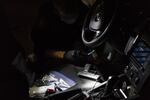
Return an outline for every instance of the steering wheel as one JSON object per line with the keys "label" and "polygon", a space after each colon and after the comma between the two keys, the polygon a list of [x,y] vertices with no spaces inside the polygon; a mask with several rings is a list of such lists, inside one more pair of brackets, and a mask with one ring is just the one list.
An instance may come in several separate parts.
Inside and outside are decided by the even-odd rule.
{"label": "steering wheel", "polygon": [[108,34],[108,30],[110,30],[110,28],[114,19],[114,16],[115,18],[118,3],[116,2],[119,0],[97,0],[91,8],[88,13],[84,21],[82,29],[82,40],[85,45],[89,47],[96,47],[103,43],[105,41]]}

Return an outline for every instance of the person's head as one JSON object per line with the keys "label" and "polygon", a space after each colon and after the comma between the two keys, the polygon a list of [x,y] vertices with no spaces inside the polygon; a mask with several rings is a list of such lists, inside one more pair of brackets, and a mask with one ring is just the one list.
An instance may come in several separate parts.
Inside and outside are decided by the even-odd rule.
{"label": "person's head", "polygon": [[[79,4],[80,0],[52,0],[53,3],[55,8],[59,14],[62,21],[67,22],[65,23],[71,24],[75,22],[79,15],[79,7],[80,5]],[[96,0],[81,0],[85,5],[89,6],[93,5]]]}
{"label": "person's head", "polygon": [[88,6],[92,6],[95,2],[97,0],[81,0],[84,4]]}
{"label": "person's head", "polygon": [[58,13],[61,18],[61,20],[69,24],[74,23],[76,20],[79,14],[79,0],[53,0],[53,2],[54,6]]}

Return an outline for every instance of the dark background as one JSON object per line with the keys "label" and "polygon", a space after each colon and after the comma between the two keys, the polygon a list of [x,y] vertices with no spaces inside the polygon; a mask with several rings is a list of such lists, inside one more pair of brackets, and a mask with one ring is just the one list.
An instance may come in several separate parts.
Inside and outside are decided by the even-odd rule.
{"label": "dark background", "polygon": [[[1,56],[0,62],[1,60],[0,71],[0,98],[4,100],[12,99],[15,100],[27,100],[27,97],[26,92],[29,91],[25,88],[27,87],[25,79],[14,67],[10,65],[12,61],[16,55],[19,50],[20,52],[20,48],[18,44],[12,35],[11,32],[10,28],[13,23],[15,24],[17,23],[26,29],[29,23],[33,25],[33,26],[31,25],[34,29],[34,22],[35,24],[38,20],[41,5],[43,5],[45,1],[29,0],[1,0],[0,3],[0,31],[1,37],[0,35],[1,45]],[[142,33],[140,34],[146,34],[142,36],[150,43],[150,39],[148,38],[150,33],[150,22],[149,24],[150,16],[150,1],[148,0],[123,0],[123,4],[125,5],[124,12],[123,12],[127,22],[131,28],[135,31]],[[149,93],[148,90],[143,92],[147,97],[146,93]],[[43,36],[42,40],[40,41],[45,41],[44,38],[48,36]],[[148,89],[150,87],[144,86]],[[40,34],[37,38],[41,36]],[[147,99],[149,98],[144,97]]]}

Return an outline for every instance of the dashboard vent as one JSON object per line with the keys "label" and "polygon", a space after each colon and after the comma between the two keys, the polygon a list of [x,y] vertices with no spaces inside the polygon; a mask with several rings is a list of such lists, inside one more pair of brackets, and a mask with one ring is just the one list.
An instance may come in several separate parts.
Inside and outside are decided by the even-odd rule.
{"label": "dashboard vent", "polygon": [[135,58],[140,64],[140,65],[144,66],[144,64],[146,61],[150,53],[150,48],[149,47],[145,45],[143,41],[139,41],[135,48],[133,49],[133,53],[132,54]]}

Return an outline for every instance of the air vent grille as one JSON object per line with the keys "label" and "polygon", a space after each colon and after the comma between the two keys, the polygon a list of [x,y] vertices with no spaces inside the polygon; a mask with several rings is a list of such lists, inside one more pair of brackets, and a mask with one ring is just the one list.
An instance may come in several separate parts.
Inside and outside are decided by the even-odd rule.
{"label": "air vent grille", "polygon": [[144,66],[144,64],[146,61],[150,53],[150,48],[143,43],[145,42],[140,41],[134,49],[132,54],[135,58],[140,64],[140,65]]}

